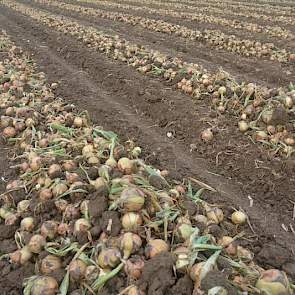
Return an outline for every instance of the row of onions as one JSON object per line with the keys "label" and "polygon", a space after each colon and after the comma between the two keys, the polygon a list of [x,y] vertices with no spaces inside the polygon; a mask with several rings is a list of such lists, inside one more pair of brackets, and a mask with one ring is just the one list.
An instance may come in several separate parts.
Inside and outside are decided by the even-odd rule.
{"label": "row of onions", "polygon": [[[264,4],[271,5],[277,6],[278,4],[279,3],[274,3],[274,1],[272,0],[260,0],[257,2],[256,3],[260,5],[266,5]],[[282,0],[280,3],[286,6],[289,5],[292,7],[294,7],[294,2],[293,2],[289,0]],[[238,1],[241,2],[245,2],[243,1]]]}
{"label": "row of onions", "polygon": [[[182,10],[186,9],[190,10],[190,11],[194,9],[200,12],[208,14],[214,14],[223,15],[228,13],[227,9],[217,7],[213,4],[207,7],[191,7],[182,3],[178,3],[160,2],[156,0],[148,0],[147,4],[157,5],[160,8],[162,6],[169,8]],[[272,23],[275,21],[272,15],[268,15],[263,12],[262,13],[258,13],[254,11],[249,12],[246,8],[241,11],[236,11],[230,10],[230,15],[238,18],[243,17],[260,20],[268,21]],[[295,24],[295,21],[293,16],[276,15],[275,20],[276,24],[281,23],[286,25],[290,25]],[[140,0],[132,0],[131,2],[140,4]],[[85,0],[87,1],[94,2],[96,0]],[[124,0],[121,1],[124,2]],[[76,0],[79,1],[81,0]]]}
{"label": "row of onions", "polygon": [[[6,0],[3,4],[15,10],[27,15],[44,24],[59,31],[72,36],[85,44],[90,48],[106,54],[110,58],[123,62],[137,69],[140,73],[163,77],[163,78],[176,86],[173,86],[196,99],[208,99],[214,108],[221,114],[227,112],[238,118],[238,127],[241,132],[252,136],[253,140],[261,143],[275,152],[289,156],[293,154],[295,144],[293,118],[295,103],[295,91],[292,85],[287,89],[272,89],[258,86],[252,83],[238,83],[229,74],[222,71],[211,74],[199,65],[187,63],[176,57],[169,57],[157,51],[151,50],[140,45],[133,44],[116,36],[108,35],[92,27],[81,25],[76,21],[27,6],[10,0]],[[205,130],[204,142],[213,140],[213,134],[211,130]]]}
{"label": "row of onions", "polygon": [[[280,15],[293,17],[292,13],[294,8],[290,7],[280,6],[275,6],[267,4],[261,4],[253,2],[252,3],[227,0],[225,1],[216,1],[212,0],[206,1],[202,0],[197,3],[201,6],[212,7],[212,6],[224,9],[240,10],[250,12],[255,12],[265,14],[263,13],[271,14],[275,16],[280,16]],[[199,9],[195,6],[196,2],[190,0],[186,0],[181,3],[184,4],[186,9]],[[171,1],[156,1],[160,4],[165,3],[174,3],[178,1],[173,0]]]}
{"label": "row of onions", "polygon": [[263,26],[256,23],[251,23],[239,20],[232,20],[228,18],[208,14],[203,12],[203,7],[198,8],[198,12],[192,12],[182,11],[180,7],[174,7],[169,9],[157,8],[153,8],[142,6],[136,6],[128,4],[115,3],[110,1],[99,1],[99,2],[92,0],[78,0],[78,2],[83,3],[94,3],[101,6],[102,5],[106,7],[112,7],[116,8],[143,12],[153,15],[169,16],[170,17],[181,18],[187,20],[191,20],[198,23],[207,23],[225,26],[235,29],[239,29],[257,33],[262,33],[269,35],[273,37],[284,38],[293,38],[293,33],[286,29],[282,28],[278,26],[268,25]]}
{"label": "row of onions", "polygon": [[[35,66],[18,47],[14,46],[5,33],[0,36],[2,52],[7,51],[7,57],[0,65],[0,79],[1,134],[8,144],[13,147],[15,155],[13,161],[18,177],[8,182],[5,192],[1,194],[0,218],[7,227],[16,226],[15,239],[19,250],[0,256],[13,264],[25,267],[28,262],[35,262],[35,273],[24,281],[23,295],[34,295],[97,294],[109,280],[120,274],[125,276],[124,295],[144,295],[147,290],[138,288],[137,282],[145,271],[145,263],[169,251],[175,258],[175,274],[176,280],[188,274],[194,283],[194,294],[202,294],[202,282],[213,268],[222,270],[222,262],[229,266],[228,279],[238,294],[291,295],[293,286],[284,273],[277,269],[265,270],[254,263],[252,252],[240,245],[243,235],[242,230],[248,216],[242,211],[236,210],[226,211],[216,205],[209,204],[201,198],[204,189],[194,190],[190,183],[166,182],[167,171],[154,169],[139,158],[142,149],[130,141],[122,145],[114,133],[92,125],[86,111],[80,112],[75,106],[55,97],[50,87],[46,86],[44,73],[35,73]],[[229,294],[224,286],[215,286],[208,291],[208,295]],[[183,203],[187,199],[196,207],[196,213],[190,216]],[[227,234],[215,235],[216,227],[221,228]],[[56,275],[62,273],[62,278]]]}

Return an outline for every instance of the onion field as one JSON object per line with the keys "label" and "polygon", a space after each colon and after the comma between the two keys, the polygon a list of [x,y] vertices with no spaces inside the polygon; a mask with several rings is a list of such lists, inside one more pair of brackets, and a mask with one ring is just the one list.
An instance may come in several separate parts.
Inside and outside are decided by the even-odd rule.
{"label": "onion field", "polygon": [[173,295],[295,295],[295,2],[290,0],[181,0],[0,0],[0,266],[1,295]]}

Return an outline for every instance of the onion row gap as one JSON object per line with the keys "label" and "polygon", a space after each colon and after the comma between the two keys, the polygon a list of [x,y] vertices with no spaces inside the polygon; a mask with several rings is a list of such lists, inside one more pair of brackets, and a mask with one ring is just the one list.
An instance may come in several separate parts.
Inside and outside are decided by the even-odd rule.
{"label": "onion row gap", "polygon": [[[32,8],[22,4],[6,0],[1,3],[44,24],[61,32],[70,35],[83,43],[88,47],[103,53],[111,58],[128,64],[141,73],[163,78],[173,84],[175,88],[182,91],[196,100],[201,99],[207,99],[212,106],[221,114],[227,112],[237,119],[237,123],[239,130],[249,136],[252,141],[261,143],[274,154],[278,154],[290,157],[294,152],[294,120],[295,90],[292,83],[286,88],[271,89],[250,83],[239,83],[227,73],[221,70],[215,73],[210,73],[202,67],[196,64],[187,63],[176,57],[169,57],[161,53],[127,41],[116,36],[108,35],[91,27],[81,25],[77,22],[67,18]],[[205,142],[211,141],[214,137],[212,130],[208,129],[200,135]]]}
{"label": "onion row gap", "polygon": [[[121,144],[116,134],[101,127],[92,125],[87,112],[83,111],[55,96],[52,90],[56,85],[47,86],[44,74],[36,72],[34,63],[21,50],[12,43],[4,31],[0,36],[1,51],[6,57],[0,64],[0,97],[1,117],[1,133],[7,145],[12,147],[14,155],[12,159],[17,177],[7,183],[6,190],[1,195],[0,218],[6,227],[15,228],[15,242],[18,249],[10,253],[1,253],[1,260],[13,265],[25,267],[28,263],[35,263],[34,273],[24,280],[21,294],[32,295],[98,294],[109,287],[108,281],[119,276],[125,281],[115,294],[153,294],[146,281],[150,271],[150,265],[156,265],[164,260],[169,262],[162,271],[172,277],[169,281],[164,280],[161,287],[163,294],[168,294],[184,277],[188,283],[187,294],[261,294],[265,292],[270,295],[293,294],[293,287],[285,273],[277,269],[265,270],[254,263],[252,252],[242,246],[247,222],[247,215],[241,210],[221,208],[217,205],[205,202],[202,197],[211,186],[194,186],[188,181],[168,183],[165,178],[169,172],[156,170],[140,159],[141,149],[131,141]],[[222,285],[202,286],[212,271],[225,277]],[[185,205],[188,201],[195,207],[195,214],[190,215]],[[223,228],[223,235],[213,235],[213,229],[218,225]],[[226,267],[226,275],[221,273]]]}
{"label": "onion row gap", "polygon": [[[180,18],[193,21],[197,23],[207,23],[220,25],[236,29],[246,30],[251,32],[262,33],[275,37],[287,39],[287,38],[291,38],[295,35],[290,31],[286,29],[276,26],[262,26],[258,24],[245,22],[237,20],[232,20],[225,18],[213,16],[207,13],[206,8],[202,8],[198,9],[198,13],[194,12],[189,12],[179,11],[180,7],[169,9],[158,8],[156,9],[148,7],[139,6],[135,6],[127,4],[121,4],[115,3],[108,1],[98,1],[100,2],[89,0],[78,0],[78,2],[83,3],[94,3],[101,6],[112,7],[123,9],[146,12],[152,15],[170,16],[171,17]],[[205,30],[205,32],[209,34],[215,32],[212,30]],[[222,31],[215,31],[220,34]],[[186,27],[180,26],[184,28]]]}
{"label": "onion row gap", "polygon": [[[162,6],[169,8],[176,9],[189,9],[190,11],[195,9],[199,12],[202,12],[208,14],[213,14],[224,15],[225,13],[225,9],[221,9],[213,5],[210,7],[193,7],[178,3],[165,3],[152,0],[150,0],[145,2],[147,6],[148,5],[150,4],[159,6],[159,8]],[[269,22],[273,23],[274,19],[271,15],[261,14],[254,12],[247,12],[247,10],[245,10],[237,12],[231,10],[230,13],[231,16],[244,17],[249,18],[253,18],[259,20],[269,21]],[[281,16],[277,15],[275,19],[276,22],[281,23],[286,25],[295,24],[295,22],[294,17],[290,16]],[[85,1],[93,3],[99,3],[102,1],[90,0],[82,0],[80,1]],[[132,3],[141,4],[140,0],[132,0]],[[121,2],[127,2],[127,1],[122,0]],[[129,1],[128,1],[129,4],[131,2]],[[76,0],[79,1],[81,0]]]}
{"label": "onion row gap", "polygon": [[[276,7],[269,5],[264,4],[260,8],[261,5],[254,3],[242,3],[230,1],[215,1],[213,0],[205,1],[201,0],[203,1],[198,1],[198,6],[203,7],[211,8],[212,7],[216,7],[224,9],[239,10],[250,12],[268,13],[277,16],[285,16],[292,17],[292,15],[294,8],[286,7]],[[192,10],[193,9],[197,10],[196,2],[187,0],[189,1],[183,1],[180,5],[184,8]],[[162,1],[154,0],[153,3],[161,5],[169,5],[169,3],[178,3],[174,0],[168,2],[166,1]],[[133,0],[130,2],[135,2]]]}

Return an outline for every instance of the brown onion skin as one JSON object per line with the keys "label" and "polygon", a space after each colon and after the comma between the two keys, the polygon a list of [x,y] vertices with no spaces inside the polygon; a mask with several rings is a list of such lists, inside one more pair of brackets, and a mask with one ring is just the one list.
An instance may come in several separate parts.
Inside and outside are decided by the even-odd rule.
{"label": "brown onion skin", "polygon": [[32,236],[28,244],[28,246],[31,252],[36,254],[40,253],[46,244],[46,240],[44,236],[37,234],[33,236]]}
{"label": "brown onion skin", "polygon": [[41,230],[40,228],[41,235],[49,239],[54,239],[57,233],[58,227],[58,226],[57,222],[53,221],[49,220],[51,221],[45,221],[41,226]]}
{"label": "brown onion skin", "polygon": [[127,260],[125,265],[124,268],[125,273],[131,278],[135,280],[139,279],[141,276],[145,263],[143,259],[141,257],[137,256],[134,256]]}
{"label": "brown onion skin", "polygon": [[68,269],[70,274],[71,279],[75,280],[73,281],[78,281],[82,280],[85,276],[87,266],[82,260],[78,259],[72,261],[71,262]]}
{"label": "brown onion skin", "polygon": [[37,277],[33,282],[33,284],[31,290],[31,295],[56,295],[58,290],[58,284],[56,280],[52,277],[46,276],[39,276],[41,277]]}
{"label": "brown onion skin", "polygon": [[43,260],[42,258],[41,265],[41,272],[44,274],[48,274],[53,273],[58,270],[62,267],[62,263],[60,258],[56,256],[52,255],[47,255]]}
{"label": "brown onion skin", "polygon": [[160,239],[156,239],[154,240],[150,240],[145,249],[145,253],[147,258],[152,258],[163,252],[167,252],[169,251],[169,247],[167,243],[164,241]]}

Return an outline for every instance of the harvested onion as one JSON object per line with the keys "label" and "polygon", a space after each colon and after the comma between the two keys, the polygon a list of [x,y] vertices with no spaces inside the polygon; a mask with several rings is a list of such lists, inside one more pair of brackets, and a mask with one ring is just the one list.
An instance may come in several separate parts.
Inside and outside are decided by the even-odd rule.
{"label": "harvested onion", "polygon": [[57,222],[49,220],[50,221],[45,221],[42,225],[40,231],[42,236],[43,236],[51,240],[54,239],[57,233],[58,226]]}
{"label": "harvested onion", "polygon": [[28,244],[29,249],[32,253],[36,253],[37,254],[41,252],[46,244],[46,239],[41,235],[37,234],[32,236]]}
{"label": "harvested onion", "polygon": [[209,142],[212,141],[214,136],[212,130],[209,128],[207,129],[203,131],[202,131],[201,135],[201,139],[205,142]]}
{"label": "harvested onion", "polygon": [[134,162],[128,158],[120,158],[118,161],[117,165],[118,165],[119,170],[123,172],[125,174],[132,174],[134,169]]}
{"label": "harvested onion", "polygon": [[34,279],[30,292],[31,295],[45,295],[43,294],[49,295],[53,295],[57,294],[58,288],[58,284],[56,280],[52,277],[46,276],[41,276]]}
{"label": "harvested onion", "polygon": [[141,257],[137,256],[134,256],[132,257],[126,261],[126,263],[124,267],[124,270],[128,277],[134,279],[134,280],[139,279],[142,273],[144,265],[145,265],[144,261]]}
{"label": "harvested onion", "polygon": [[260,277],[256,283],[256,288],[268,295],[273,295],[292,294],[289,286],[289,282],[287,278],[285,273],[280,271],[276,269],[272,269],[262,272]]}
{"label": "harvested onion", "polygon": [[120,263],[121,255],[120,251],[116,248],[110,248],[106,249],[103,249],[100,253],[97,260],[99,266],[104,269],[111,269],[115,267]]}
{"label": "harvested onion", "polygon": [[16,136],[16,131],[14,127],[9,127],[11,126],[4,128],[3,133],[2,133],[5,138],[11,138]]}
{"label": "harvested onion", "polygon": [[11,261],[14,263],[22,265],[29,261],[30,260],[32,256],[32,252],[30,250],[28,246],[26,246],[22,248],[18,250],[17,250],[9,255]]}
{"label": "harvested onion", "polygon": [[240,225],[244,224],[247,220],[247,216],[244,212],[240,211],[236,211],[232,213],[231,218],[232,222],[235,224]]}
{"label": "harvested onion", "polygon": [[120,200],[122,207],[128,211],[137,211],[141,210],[143,206],[145,201],[144,194],[142,191],[136,188],[135,188],[130,187],[123,190],[120,197]]}
{"label": "harvested onion", "polygon": [[87,265],[82,260],[78,259],[71,261],[68,268],[70,275],[70,276],[74,281],[78,281],[82,280],[85,276]]}
{"label": "harvested onion", "polygon": [[91,224],[90,223],[87,219],[83,218],[81,218],[77,220],[76,221],[74,225],[74,231],[76,234],[80,232],[84,232],[90,229],[91,228]]}
{"label": "harvested onion", "polygon": [[39,193],[39,197],[42,201],[46,201],[52,198],[53,195],[51,189],[49,188],[46,188],[42,189]]}
{"label": "harvested onion", "polygon": [[27,217],[23,218],[20,224],[21,230],[28,231],[30,232],[33,231],[34,227],[34,219],[31,217]]}
{"label": "harvested onion", "polygon": [[207,210],[206,211],[207,218],[211,221],[217,224],[218,224],[223,221],[224,217],[223,211],[220,208],[216,207],[212,207],[214,208],[210,208]]}
{"label": "harvested onion", "polygon": [[128,232],[129,233],[124,233],[122,237],[121,238],[120,246],[123,253],[123,258],[126,259],[132,254],[139,250],[142,244],[142,241],[140,237],[134,233]]}
{"label": "harvested onion", "polygon": [[52,255],[47,255],[46,257],[42,259],[41,263],[41,267],[40,268],[42,273],[44,274],[48,274],[53,273],[58,270],[61,269],[62,265],[61,260],[59,257]]}
{"label": "harvested onion", "polygon": [[169,245],[163,240],[159,239],[155,239],[149,241],[145,249],[145,254],[147,258],[152,258],[163,252],[168,252],[169,250]]}
{"label": "harvested onion", "polygon": [[208,291],[208,295],[228,295],[228,291],[223,287],[219,286],[215,286],[217,287],[214,287],[209,290]]}
{"label": "harvested onion", "polygon": [[142,220],[141,216],[137,213],[133,212],[127,212],[127,213],[123,215],[122,220],[122,226],[125,230],[130,231],[137,231],[142,224]]}

